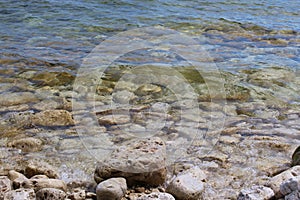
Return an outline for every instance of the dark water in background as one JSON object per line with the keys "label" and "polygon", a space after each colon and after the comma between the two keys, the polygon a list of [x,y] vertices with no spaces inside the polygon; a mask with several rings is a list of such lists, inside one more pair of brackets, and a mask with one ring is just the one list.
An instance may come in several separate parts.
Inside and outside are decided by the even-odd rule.
{"label": "dark water in background", "polygon": [[[247,48],[256,48],[263,49],[259,54],[264,56],[264,60],[284,63],[296,69],[299,61],[300,1],[265,0],[239,1],[235,0],[229,1],[225,0],[203,1],[190,0],[186,1],[158,0],[145,1],[137,0],[107,1],[85,0],[71,0],[61,1],[55,0],[31,1],[8,1],[0,0],[0,58],[11,62],[26,61],[29,68],[35,67],[63,65],[72,69],[79,67],[82,58],[86,56],[92,48],[111,35],[134,28],[158,25],[196,35],[203,34],[212,40],[208,42],[216,46],[211,48],[212,55],[218,50],[220,56],[226,59],[236,57],[253,66],[262,59],[259,55],[250,61],[243,58],[249,57],[249,51],[243,51]],[[223,34],[232,35],[232,32],[251,32],[251,37],[237,35],[229,40]],[[288,40],[288,43],[279,44],[269,44],[265,42],[279,39]],[[275,56],[279,51],[289,55]],[[223,69],[233,64],[223,63]],[[211,30],[218,30],[217,34],[210,34]],[[223,47],[234,47],[226,51]]]}

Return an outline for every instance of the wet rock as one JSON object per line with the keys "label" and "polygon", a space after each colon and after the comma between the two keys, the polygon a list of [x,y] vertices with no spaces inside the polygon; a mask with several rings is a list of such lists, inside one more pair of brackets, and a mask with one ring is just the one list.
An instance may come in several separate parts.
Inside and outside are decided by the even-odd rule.
{"label": "wet rock", "polygon": [[48,110],[52,110],[60,108],[62,108],[62,102],[58,102],[54,100],[50,99],[44,99],[46,100],[42,100],[42,101],[37,103],[32,106],[33,109],[41,111]]}
{"label": "wet rock", "polygon": [[184,200],[184,199],[193,200],[197,200],[201,199],[201,193],[203,192],[205,184],[206,179],[206,175],[201,169],[197,167],[193,167],[177,175],[171,182],[167,188],[167,192],[171,194],[176,198]]}
{"label": "wet rock", "polygon": [[72,200],[85,200],[86,198],[86,194],[85,190],[84,190],[80,188],[75,188],[69,196],[68,194],[68,198]]}
{"label": "wet rock", "polygon": [[160,86],[152,84],[145,84],[141,86],[135,91],[135,93],[136,95],[141,96],[153,94],[157,94],[162,92],[162,88]]}
{"label": "wet rock", "polygon": [[284,182],[280,185],[280,193],[283,195],[287,195],[295,191],[300,191],[300,176],[296,176],[296,177],[291,178]]}
{"label": "wet rock", "polygon": [[112,115],[108,115],[99,117],[98,120],[99,124],[105,126],[118,125],[128,123],[130,122],[130,116],[128,115],[118,114],[114,114]]}
{"label": "wet rock", "polygon": [[74,76],[66,72],[41,72],[32,76],[30,80],[39,85],[46,86],[44,85],[51,86],[56,86],[67,85],[72,84],[75,78]]}
{"label": "wet rock", "polygon": [[29,92],[15,92],[13,93],[2,93],[0,97],[0,106],[10,106],[22,104],[33,103],[38,101],[38,99],[33,93]]}
{"label": "wet rock", "polygon": [[4,199],[7,200],[36,200],[36,196],[34,191],[33,189],[29,189],[21,188],[19,189],[13,190],[9,192],[6,193]]}
{"label": "wet rock", "polygon": [[52,188],[42,188],[44,189],[40,189],[36,194],[36,200],[64,200],[66,196],[66,193],[61,190]]}
{"label": "wet rock", "polygon": [[7,176],[0,176],[0,199],[3,199],[5,194],[6,193],[12,190],[12,187],[11,180],[9,180]]}
{"label": "wet rock", "polygon": [[128,185],[134,185],[139,184],[146,185],[157,186],[164,183],[166,176],[166,169],[165,165],[166,155],[166,147],[164,143],[161,139],[157,137],[145,139],[134,139],[113,151],[108,160],[98,164],[95,173],[94,177],[97,183],[98,183],[108,178],[117,177],[122,177],[126,178]]}
{"label": "wet rock", "polygon": [[36,152],[41,150],[43,145],[43,143],[40,139],[36,138],[35,138],[27,137],[29,138],[14,139],[13,141],[9,142],[8,142],[7,146],[10,147],[20,149],[24,152]]}
{"label": "wet rock", "polygon": [[259,86],[265,87],[269,87],[273,85],[274,84],[281,86],[285,85],[284,81],[288,81],[292,79],[295,76],[293,71],[283,68],[277,68],[273,67],[275,68],[266,68],[259,70],[253,70],[251,73],[250,71],[247,73],[250,73],[248,77],[249,78],[249,82]]}
{"label": "wet rock", "polygon": [[45,175],[50,178],[58,178],[58,173],[54,168],[54,167],[43,161],[39,160],[31,160],[25,168],[25,175],[30,178],[36,175]]}
{"label": "wet rock", "polygon": [[21,128],[25,128],[32,127],[32,121],[31,116],[32,118],[32,112],[26,111],[24,112],[13,112],[8,114],[7,117],[8,120],[13,126]]}
{"label": "wet rock", "polygon": [[154,192],[150,194],[143,194],[140,196],[135,199],[137,200],[175,200],[175,199],[172,195],[168,193]]}
{"label": "wet rock", "polygon": [[108,199],[121,200],[121,198],[125,195],[127,188],[126,180],[123,178],[113,178],[106,180],[98,184],[97,189],[96,187],[97,200],[106,200]]}
{"label": "wet rock", "polygon": [[135,94],[126,90],[121,90],[123,91],[118,91],[114,93],[113,92],[112,98],[113,96],[113,100],[115,103],[124,104],[131,104],[131,101],[137,97],[134,95]]}
{"label": "wet rock", "polygon": [[300,165],[300,145],[294,152],[292,156],[292,166]]}
{"label": "wet rock", "polygon": [[270,188],[263,186],[253,186],[250,188],[241,190],[241,191],[239,194],[237,199],[240,200],[269,200],[273,198],[274,196],[274,191]]}
{"label": "wet rock", "polygon": [[21,187],[26,188],[33,188],[36,192],[43,188],[53,188],[58,189],[64,191],[66,191],[67,187],[64,181],[56,179],[48,179],[42,178],[44,179],[31,179],[25,180],[25,181],[21,183]]}
{"label": "wet rock", "polygon": [[300,166],[295,166],[291,168],[271,178],[271,179],[269,183],[270,186],[274,192],[277,199],[278,198],[283,197],[283,195],[280,190],[280,185],[284,182],[290,179],[295,177],[296,176],[300,176]]}
{"label": "wet rock", "polygon": [[45,110],[47,111],[42,111],[32,116],[32,120],[33,124],[40,126],[67,126],[74,125],[74,121],[72,117],[71,113],[65,110]]}

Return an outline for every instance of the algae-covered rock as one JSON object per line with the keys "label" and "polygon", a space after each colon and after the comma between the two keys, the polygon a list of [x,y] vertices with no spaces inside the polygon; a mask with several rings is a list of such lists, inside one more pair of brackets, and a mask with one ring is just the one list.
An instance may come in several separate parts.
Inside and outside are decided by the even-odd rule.
{"label": "algae-covered rock", "polygon": [[67,85],[72,84],[75,78],[74,76],[69,73],[65,72],[41,72],[34,75],[32,76],[30,80],[39,85],[46,86],[56,86]]}

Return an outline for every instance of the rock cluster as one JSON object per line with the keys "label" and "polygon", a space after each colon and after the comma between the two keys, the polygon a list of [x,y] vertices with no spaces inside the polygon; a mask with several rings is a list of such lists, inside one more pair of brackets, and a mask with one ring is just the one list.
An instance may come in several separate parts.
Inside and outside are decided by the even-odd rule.
{"label": "rock cluster", "polygon": [[289,200],[296,200],[300,199],[300,166],[295,166],[271,178],[267,186],[253,186],[249,188],[245,189],[243,189],[240,193],[238,197],[238,200],[255,200],[260,199],[264,200],[279,199],[284,198],[282,199]]}
{"label": "rock cluster", "polygon": [[[30,162],[26,168],[26,176],[23,174],[14,170],[10,170],[6,176],[0,176],[0,200],[14,200],[12,199],[23,200],[73,200],[96,199],[96,194],[88,192],[83,189],[77,188],[74,189],[67,187],[67,185],[63,180],[57,179],[58,176],[57,173],[50,165],[43,163],[39,165],[37,162]],[[49,175],[50,177],[46,176],[45,174]],[[55,178],[49,178],[54,176]]]}

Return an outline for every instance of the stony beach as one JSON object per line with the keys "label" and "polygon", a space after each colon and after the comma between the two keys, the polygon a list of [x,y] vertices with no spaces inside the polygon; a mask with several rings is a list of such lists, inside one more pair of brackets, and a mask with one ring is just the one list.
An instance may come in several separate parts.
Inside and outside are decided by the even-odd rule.
{"label": "stony beach", "polygon": [[[78,200],[228,200],[300,200],[300,84],[299,57],[300,29],[296,22],[300,15],[294,11],[299,5],[286,6],[279,2],[260,3],[198,2],[192,1],[176,2],[137,2],[133,4],[127,1],[117,3],[88,1],[69,2],[56,2],[52,1],[9,4],[0,1],[0,17],[3,19],[0,28],[0,200],[53,200],[57,199]],[[232,10],[237,10],[237,15],[232,16]]]}

